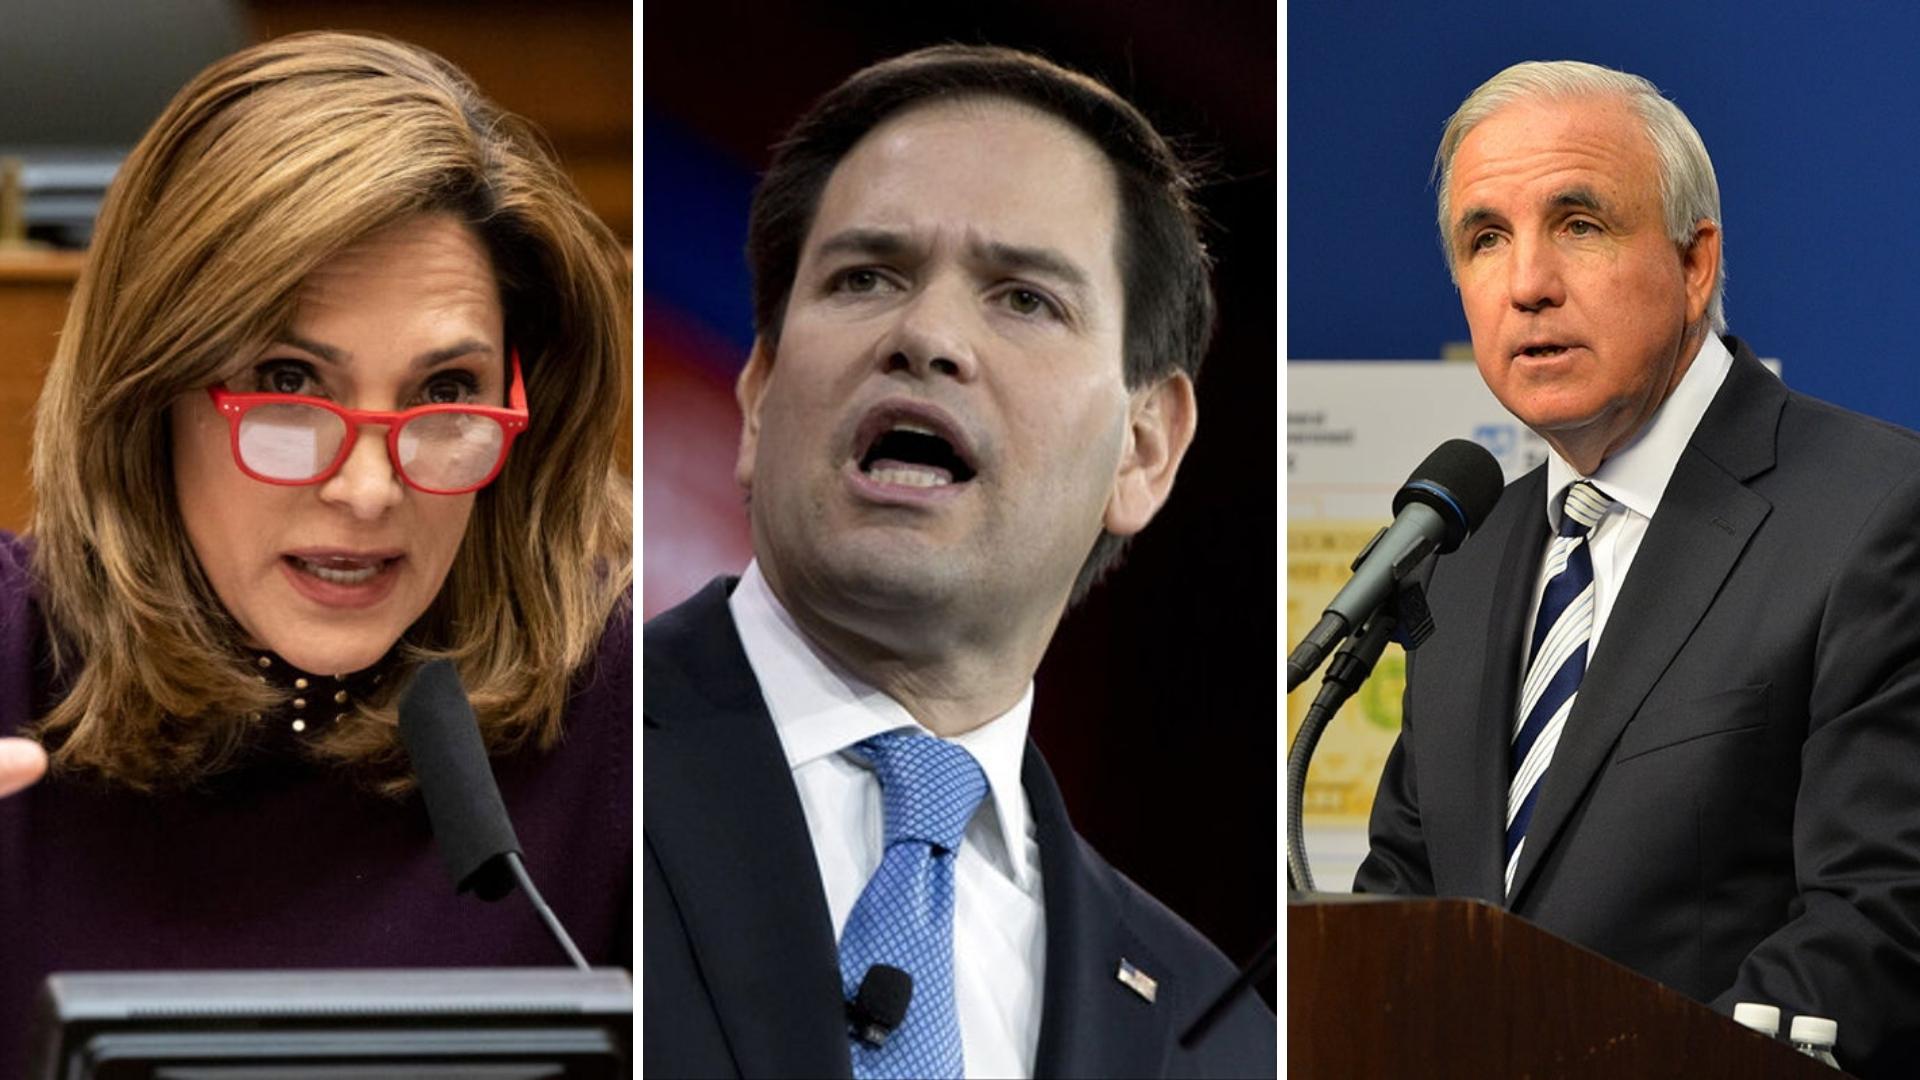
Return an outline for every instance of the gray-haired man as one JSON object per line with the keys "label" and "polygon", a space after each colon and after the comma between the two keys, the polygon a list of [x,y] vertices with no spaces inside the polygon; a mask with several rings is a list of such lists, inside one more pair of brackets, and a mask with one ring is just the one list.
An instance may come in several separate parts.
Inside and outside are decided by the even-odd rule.
{"label": "gray-haired man", "polygon": [[1679,111],[1642,78],[1570,62],[1515,65],[1474,91],[1447,126],[1437,163],[1441,231],[1483,376],[1500,401],[1555,451],[1546,464],[1510,486],[1479,535],[1438,567],[1430,597],[1441,632],[1410,660],[1404,728],[1381,783],[1372,822],[1372,850],[1356,881],[1362,891],[1480,896],[1727,1012],[1742,1000],[1838,1019],[1841,1063],[1862,1076],[1909,1070],[1920,1019],[1920,639],[1920,438],[1787,391],[1724,326],[1718,188],[1701,139]]}

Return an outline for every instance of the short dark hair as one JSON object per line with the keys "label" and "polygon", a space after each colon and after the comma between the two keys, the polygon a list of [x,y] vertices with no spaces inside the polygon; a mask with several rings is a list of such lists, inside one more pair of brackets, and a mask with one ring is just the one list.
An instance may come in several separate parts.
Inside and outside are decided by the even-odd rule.
{"label": "short dark hair", "polygon": [[[775,352],[803,246],[828,179],[843,157],[880,122],[907,108],[939,100],[1003,98],[1039,109],[1072,125],[1101,148],[1115,173],[1121,221],[1116,255],[1124,288],[1124,377],[1129,390],[1147,386],[1179,371],[1196,378],[1214,328],[1215,308],[1210,282],[1210,258],[1200,236],[1199,214],[1190,197],[1196,183],[1193,169],[1137,108],[1099,81],[1033,54],[1002,47],[947,44],[922,49],[866,67],[818,100],[775,147],[773,158],[753,197],[746,250],[753,277],[755,331]],[[1102,532],[1072,591],[1075,601],[1118,559],[1126,538]]]}

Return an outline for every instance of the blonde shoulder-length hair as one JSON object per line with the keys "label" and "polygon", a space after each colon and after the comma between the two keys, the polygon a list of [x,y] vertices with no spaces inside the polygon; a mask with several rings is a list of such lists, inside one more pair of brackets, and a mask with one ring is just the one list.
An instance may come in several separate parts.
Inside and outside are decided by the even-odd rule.
{"label": "blonde shoulder-length hair", "polygon": [[631,589],[631,484],[619,442],[630,383],[630,263],[616,238],[589,210],[536,133],[483,98],[465,75],[431,53],[383,38],[316,32],[269,41],[218,62],[184,87],[126,160],[108,194],[39,405],[33,458],[35,565],[63,696],[37,726],[58,768],[89,772],[135,788],[177,787],[222,768],[281,694],[257,678],[239,632],[200,568],[179,514],[169,447],[168,402],[224,378],[240,355],[289,326],[299,286],[317,266],[358,240],[420,214],[452,214],[485,241],[499,278],[508,341],[524,365],[531,420],[500,477],[479,493],[465,539],[437,600],[402,640],[397,675],[314,741],[311,752],[392,793],[409,786],[391,698],[410,666],[434,655],[456,660],[493,752],[555,743],[570,686]]}

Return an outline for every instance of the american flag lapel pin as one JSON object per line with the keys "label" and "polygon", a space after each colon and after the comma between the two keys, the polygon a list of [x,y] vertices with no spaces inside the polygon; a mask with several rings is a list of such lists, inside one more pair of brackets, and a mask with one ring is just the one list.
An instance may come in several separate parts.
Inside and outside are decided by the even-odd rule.
{"label": "american flag lapel pin", "polygon": [[1154,1003],[1157,993],[1157,981],[1133,965],[1130,961],[1123,957],[1120,961],[1117,973],[1117,979],[1149,1003]]}

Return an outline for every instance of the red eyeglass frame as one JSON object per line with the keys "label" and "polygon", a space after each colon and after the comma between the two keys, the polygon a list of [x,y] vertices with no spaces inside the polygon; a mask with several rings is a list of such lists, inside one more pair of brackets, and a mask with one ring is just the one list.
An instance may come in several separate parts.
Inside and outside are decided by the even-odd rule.
{"label": "red eyeglass frame", "polygon": [[[281,486],[306,486],[325,482],[335,476],[357,445],[360,425],[386,426],[389,460],[396,475],[409,487],[427,494],[454,495],[476,491],[489,485],[504,468],[515,438],[527,429],[529,418],[520,361],[516,350],[511,353],[511,379],[508,408],[460,404],[428,404],[402,410],[363,410],[346,408],[323,398],[292,394],[232,392],[219,385],[206,388],[215,406],[229,421],[231,454],[237,467],[251,479]],[[440,413],[473,414],[493,419],[501,425],[505,437],[497,462],[487,476],[473,485],[452,489],[436,489],[417,483],[401,465],[398,441],[401,427],[418,416]],[[243,416],[254,407],[275,404],[295,404],[321,408],[338,416],[346,427],[337,456],[322,472],[307,480],[291,480],[255,473],[246,463],[240,447],[240,427]]]}

